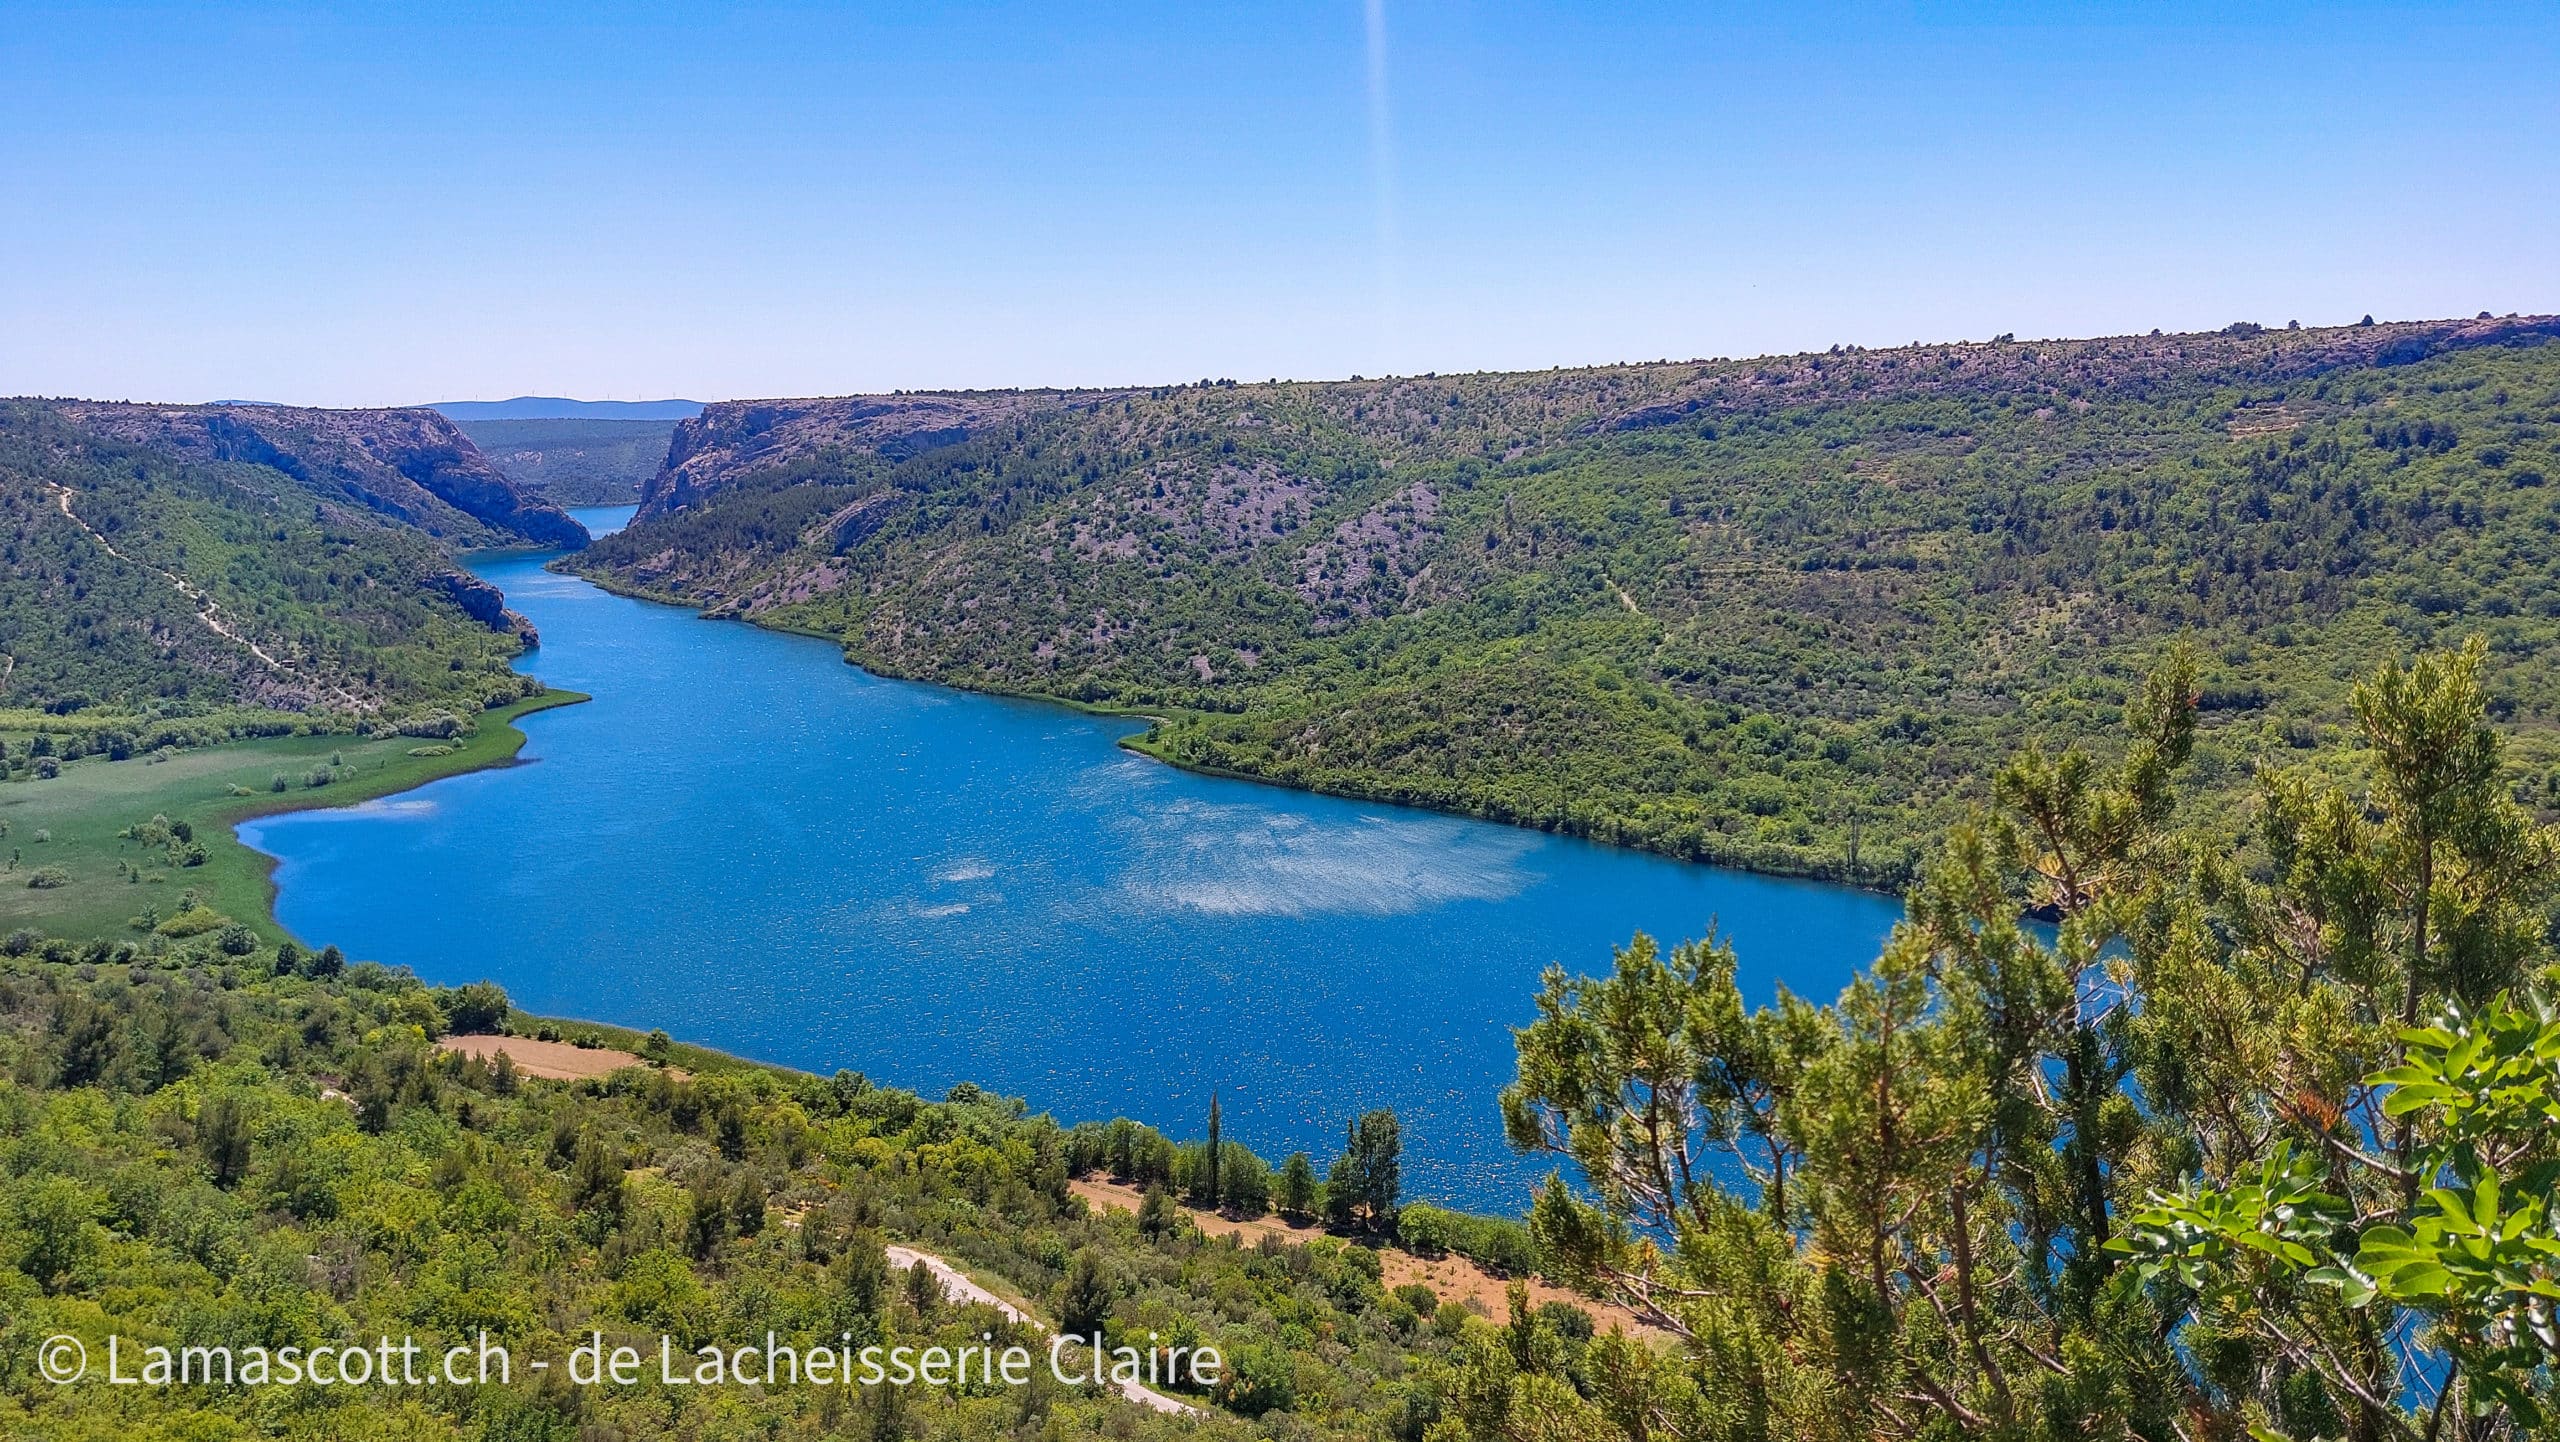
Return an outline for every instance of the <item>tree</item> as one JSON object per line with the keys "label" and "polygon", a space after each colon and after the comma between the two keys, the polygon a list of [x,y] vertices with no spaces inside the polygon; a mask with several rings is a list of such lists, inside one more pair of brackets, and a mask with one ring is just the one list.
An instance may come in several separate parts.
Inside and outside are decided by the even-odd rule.
{"label": "tree", "polygon": [[2186,1121],[2185,1166],[2156,1182],[2117,1253],[2171,1288],[2174,1326],[2235,1356],[2295,1376],[2304,1402],[2244,1393],[2227,1408],[2276,1435],[2343,1428],[2358,1437],[2483,1437],[2538,1423],[2553,1402],[2547,1361],[2520,1367],[2510,1348],[2526,1342],[2550,1356],[2548,1299],[2536,1334],[2509,1283],[2560,1285],[2551,1269],[2552,1119],[2560,1119],[2560,1030],[2527,984],[2553,975],[2545,927],[2560,838],[2522,813],[2505,790],[2502,743],[2486,722],[2477,642],[2454,654],[2379,668],[2351,697],[2367,744],[2371,789],[2359,797],[2308,766],[2268,777],[2258,830],[2262,869],[2207,857],[2192,916],[2177,919],[2182,943],[2145,960],[2139,1082]]}
{"label": "tree", "polygon": [[864,1336],[876,1333],[891,1283],[890,1268],[883,1245],[875,1232],[858,1228],[848,1236],[830,1269],[836,1286],[836,1306],[841,1320],[840,1329]]}
{"label": "tree", "polygon": [[1221,1152],[1221,1122],[1218,1098],[1214,1090],[1207,1120],[1207,1135],[1202,1170],[1199,1201],[1202,1206],[1213,1209],[1219,1206],[1221,1199],[1220,1177],[1222,1157]]}
{"label": "tree", "polygon": [[1276,1191],[1276,1200],[1279,1211],[1292,1216],[1304,1217],[1313,1215],[1317,1209],[1319,1184],[1311,1161],[1304,1151],[1292,1154],[1282,1166]]}
{"label": "tree", "polygon": [[198,1121],[198,1142],[215,1187],[230,1191],[246,1174],[249,1166],[251,1145],[250,1130],[243,1110],[235,1098],[225,1095],[205,1104]]}
{"label": "tree", "polygon": [[343,951],[334,943],[326,946],[309,961],[308,974],[317,979],[325,980],[337,977],[345,971],[346,961]]}
{"label": "tree", "polygon": [[458,988],[444,997],[448,1031],[457,1034],[484,1034],[500,1031],[511,1009],[511,1001],[501,986],[483,979]]}
{"label": "tree", "polygon": [[1114,1298],[1114,1291],[1100,1258],[1090,1247],[1075,1254],[1062,1288],[1059,1305],[1060,1327],[1064,1334],[1080,1337],[1098,1337],[1107,1323]]}
{"label": "tree", "polygon": [[575,1211],[600,1217],[608,1227],[618,1227],[625,1213],[627,1200],[626,1171],[620,1158],[594,1137],[588,1135],[578,1143],[571,1173],[571,1202]]}
{"label": "tree", "polygon": [[929,1322],[937,1310],[944,1297],[941,1281],[926,1261],[919,1259],[907,1269],[904,1280],[905,1294],[910,1305],[920,1320]]}
{"label": "tree", "polygon": [[1170,1189],[1162,1185],[1154,1185],[1145,1190],[1136,1218],[1139,1231],[1151,1241],[1161,1241],[1178,1229],[1183,1220]]}
{"label": "tree", "polygon": [[347,1089],[355,1103],[359,1128],[369,1134],[379,1135],[388,1128],[399,1087],[382,1065],[370,1057],[365,1057],[350,1073],[347,1079]]}
{"label": "tree", "polygon": [[1400,1191],[1400,1127],[1392,1109],[1380,1108],[1363,1114],[1347,1125],[1345,1151],[1331,1169],[1326,1186],[1326,1207],[1337,1222],[1374,1231],[1392,1226]]}
{"label": "tree", "polygon": [[1259,1417],[1271,1411],[1285,1411],[1296,1403],[1296,1360],[1285,1347],[1258,1342],[1237,1348],[1213,1394],[1219,1406],[1247,1417]]}
{"label": "tree", "polygon": [[57,1176],[40,1179],[18,1193],[13,1218],[17,1244],[16,1266],[49,1293],[57,1290],[70,1276],[98,1254],[102,1235],[95,1221],[99,1204],[90,1189],[70,1178]]}
{"label": "tree", "polygon": [[[2174,655],[2126,708],[2132,735],[2112,769],[2083,752],[2024,752],[1996,781],[2000,810],[1955,828],[1878,960],[1826,1009],[1787,998],[1754,1013],[1741,1006],[1730,949],[1711,938],[1663,952],[1639,935],[1604,979],[1547,975],[1536,1021],[1519,1034],[1520,1077],[1503,1097],[1513,1145],[1571,1162],[1591,1187],[1586,1199],[1551,1177],[1532,1210],[1532,1228],[1548,1267],[1685,1339],[1702,1374],[1736,1389],[1706,1396],[1722,1427],[1764,1427],[1779,1434],[1916,1436],[1936,1426],[1994,1435],[2027,1426],[2040,1408],[2062,1407],[2067,1431],[2150,1429],[2166,1404],[2150,1376],[2171,1362],[2140,1325],[2140,1299],[2105,1286],[2114,1178],[2141,1131],[2126,1095],[2122,988],[2106,962],[2178,867],[2167,833],[2172,779],[2193,737],[2193,662]],[[2082,1390],[2056,1403],[2041,1382],[2068,1354]],[[1721,1184],[1718,1153],[1749,1185]],[[2057,925],[2050,944],[2027,922],[2034,914]]]}
{"label": "tree", "polygon": [[[2390,1203],[2398,1188],[2351,1181],[2344,1195],[2330,1190],[2332,1170],[2318,1154],[2281,1141],[2253,1174],[2219,1185],[2191,1184],[2137,1215],[2116,1249],[2135,1258],[2145,1277],[2174,1280],[2204,1310],[2352,1402],[2360,1419],[2409,1440],[2438,1436],[2448,1416],[2458,1437],[2501,1436],[2504,1422],[2539,1429],[2560,1413],[2560,1334],[2552,1302],[2560,1296],[2560,1209],[2553,1184],[2560,1160],[2551,1135],[2560,1125],[2560,1010],[2501,993],[2477,1010],[2451,1001],[2432,1025],[2402,1032],[2403,1060],[2363,1079],[2381,1093],[2384,1115],[2411,1119],[2423,1195],[2405,1210]],[[2432,1403],[2413,1416],[2400,1408],[2408,1372],[2379,1373],[2365,1358],[2381,1338],[2430,1336],[2443,1355]],[[2375,1215],[2357,1216],[2357,1193],[2383,1200]]]}
{"label": "tree", "polygon": [[114,1065],[121,1050],[114,1013],[83,995],[66,995],[55,1011],[52,1028],[56,1044],[58,1084],[67,1089],[100,1082]]}
{"label": "tree", "polygon": [[708,1260],[730,1233],[729,1196],[713,1177],[696,1181],[689,1193],[685,1237],[687,1249],[696,1261]]}
{"label": "tree", "polygon": [[1573,1165],[1588,1192],[1551,1177],[1531,1214],[1546,1266],[1680,1335],[1699,1379],[1697,1430],[1768,1434],[2483,1439],[2538,1425],[2551,1398],[2552,1178],[2560,1169],[2560,1029],[2522,987],[2550,958],[2544,920],[2560,845],[2510,800],[2472,648],[2378,671],[2354,690],[2362,754],[2265,773],[2249,834],[2174,826],[2174,781],[2193,738],[2193,663],[2173,656],[2125,709],[2131,735],[2115,760],[2029,749],[1994,779],[1995,810],[1953,829],[1882,954],[1831,1007],[1741,1008],[1727,951],[1710,941],[1662,952],[1640,937],[1603,979],[1549,977],[1504,1105],[1512,1141]]}
{"label": "tree", "polygon": [[1222,1202],[1231,1214],[1247,1217],[1260,1216],[1270,1208],[1272,1177],[1267,1165],[1249,1149],[1239,1143],[1227,1142],[1222,1149],[1223,1162],[1220,1170]]}

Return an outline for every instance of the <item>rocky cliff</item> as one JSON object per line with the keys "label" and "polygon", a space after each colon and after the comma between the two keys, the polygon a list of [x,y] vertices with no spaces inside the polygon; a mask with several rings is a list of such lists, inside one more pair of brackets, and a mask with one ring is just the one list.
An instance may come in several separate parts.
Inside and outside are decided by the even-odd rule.
{"label": "rocky cliff", "polygon": [[573,549],[587,542],[586,530],[556,505],[528,494],[499,473],[451,421],[425,409],[333,410],[277,406],[192,406],[66,401],[54,407],[73,423],[98,434],[196,462],[236,462],[267,466],[290,476],[322,499],[354,503],[459,546],[535,545]]}
{"label": "rocky cliff", "polygon": [[962,442],[1037,415],[1111,398],[1119,393],[1063,391],[991,391],[724,402],[706,406],[702,414],[677,425],[663,468],[642,488],[640,516],[649,517],[679,510],[745,476],[836,453],[867,453],[894,460]]}

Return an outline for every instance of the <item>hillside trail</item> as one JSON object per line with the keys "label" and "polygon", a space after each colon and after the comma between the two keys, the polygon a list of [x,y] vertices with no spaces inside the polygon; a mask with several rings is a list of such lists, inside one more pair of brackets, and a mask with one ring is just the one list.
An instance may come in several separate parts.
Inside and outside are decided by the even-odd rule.
{"label": "hillside trail", "polygon": [[[1045,1325],[961,1273],[947,1261],[935,1255],[901,1245],[888,1245],[884,1250],[892,1267],[904,1271],[921,1264],[936,1278],[946,1298],[958,1302],[990,1306],[1015,1323],[1045,1330]],[[1132,1381],[1115,1384],[1120,1394],[1128,1400],[1166,1414],[1199,1416],[1202,1410]]]}
{"label": "hillside trail", "polygon": [[69,486],[58,483],[44,483],[54,495],[60,512],[111,557],[156,575],[190,602],[199,621],[214,633],[243,648],[274,673],[333,697],[352,711],[368,709],[364,701],[339,687],[324,687],[300,675],[292,665],[273,656],[223,618],[219,602],[179,574],[142,561],[117,549],[106,537],[77,514],[73,504],[75,493]]}
{"label": "hillside trail", "polygon": [[[1423,1257],[1393,1245],[1376,1247],[1383,1283],[1389,1290],[1417,1282],[1430,1288],[1439,1300],[1458,1302],[1491,1319],[1504,1315],[1513,1278],[1457,1253]],[[1300,1245],[1328,1234],[1319,1225],[1293,1224],[1275,1216],[1241,1219],[1186,1205],[1181,1209],[1205,1236],[1234,1238],[1240,1245],[1253,1246],[1270,1237],[1289,1245]],[[1630,1335],[1653,1345],[1669,1344],[1673,1336],[1625,1307],[1588,1297],[1533,1276],[1523,1278],[1532,1304],[1565,1303],[1590,1313],[1598,1324],[1622,1328]],[[1136,1213],[1145,1197],[1136,1186],[1106,1179],[1072,1178],[1069,1189],[1092,1207]]]}

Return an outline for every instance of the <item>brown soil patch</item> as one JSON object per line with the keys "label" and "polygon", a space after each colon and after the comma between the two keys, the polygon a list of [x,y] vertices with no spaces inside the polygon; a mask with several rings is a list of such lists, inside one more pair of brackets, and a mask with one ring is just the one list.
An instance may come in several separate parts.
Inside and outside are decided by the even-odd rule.
{"label": "brown soil patch", "polygon": [[[1442,1302],[1476,1303],[1483,1313],[1498,1322],[1508,1318],[1507,1279],[1460,1255],[1425,1258],[1393,1246],[1378,1247],[1383,1283],[1389,1290],[1415,1282],[1429,1287]],[[1296,1245],[1327,1234],[1319,1224],[1294,1225],[1273,1215],[1244,1221],[1185,1206],[1184,1213],[1209,1237],[1235,1237],[1241,1244],[1252,1245],[1268,1235]],[[1590,1313],[1602,1331],[1617,1325],[1633,1336],[1653,1341],[1670,1340],[1670,1333],[1639,1320],[1631,1311],[1532,1278],[1527,1280],[1532,1305],[1561,1301]],[[1135,1212],[1144,1200],[1141,1191],[1134,1186],[1104,1179],[1073,1179],[1069,1189],[1093,1207]]]}
{"label": "brown soil patch", "polygon": [[[1416,1282],[1429,1287],[1442,1302],[1476,1303],[1485,1315],[1498,1322],[1508,1319],[1507,1289],[1510,1280],[1454,1253],[1433,1260],[1391,1247],[1380,1250],[1383,1280],[1389,1290]],[[1594,1300],[1534,1277],[1526,1280],[1532,1306],[1560,1301],[1590,1313],[1600,1331],[1622,1326],[1629,1335],[1652,1341],[1670,1341],[1673,1334],[1644,1322],[1626,1308]]]}
{"label": "brown soil patch", "polygon": [[[1292,1224],[1274,1214],[1248,1220],[1233,1219],[1217,1213],[1186,1207],[1182,1210],[1206,1235],[1216,1237],[1233,1237],[1246,1246],[1253,1245],[1265,1236],[1275,1236],[1285,1242],[1302,1243],[1326,1234],[1320,1223]],[[1093,1207],[1136,1212],[1144,1200],[1141,1190],[1133,1186],[1103,1179],[1071,1179],[1070,1190]]]}
{"label": "brown soil patch", "polygon": [[[475,1034],[444,1037],[438,1043],[439,1049],[475,1057],[492,1063],[497,1053],[504,1050],[521,1074],[559,1080],[575,1080],[606,1075],[628,1066],[644,1064],[640,1056],[609,1048],[581,1048],[568,1043],[505,1035]],[[671,1075],[683,1078],[685,1073],[670,1068]]]}

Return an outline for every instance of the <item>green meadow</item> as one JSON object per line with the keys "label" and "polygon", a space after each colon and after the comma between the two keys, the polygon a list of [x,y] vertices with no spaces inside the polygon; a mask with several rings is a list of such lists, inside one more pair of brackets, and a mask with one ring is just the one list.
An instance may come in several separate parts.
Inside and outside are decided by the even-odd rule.
{"label": "green meadow", "polygon": [[97,756],[65,764],[57,777],[0,783],[0,932],[28,928],[54,936],[85,937],[131,934],[147,912],[165,919],[187,909],[183,898],[192,890],[203,906],[248,926],[270,943],[285,936],[271,917],[270,860],[239,842],[231,828],[250,817],[287,810],[349,805],[413,788],[440,777],[512,762],[526,739],[513,722],[531,712],[587,699],[575,692],[548,691],[481,715],[475,733],[444,740],[405,736],[300,735],[246,740],[202,749],[113,761]]}

